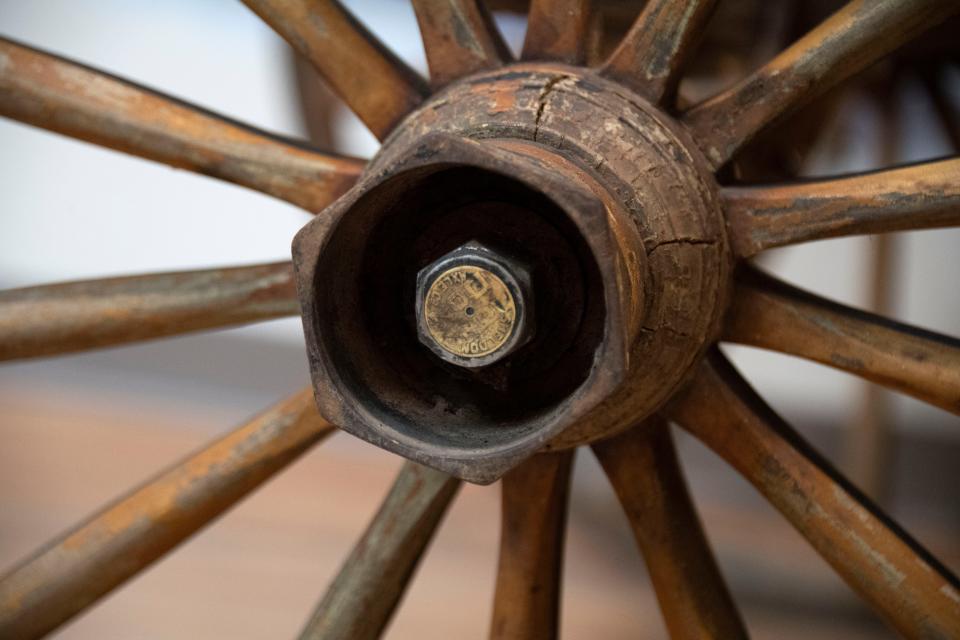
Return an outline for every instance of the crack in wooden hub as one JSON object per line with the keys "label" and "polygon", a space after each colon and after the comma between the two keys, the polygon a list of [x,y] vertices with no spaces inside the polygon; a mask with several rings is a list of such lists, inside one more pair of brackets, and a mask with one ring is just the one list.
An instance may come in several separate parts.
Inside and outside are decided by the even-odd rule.
{"label": "crack in wooden hub", "polygon": [[[616,434],[657,411],[675,393],[715,338],[727,303],[732,263],[711,168],[686,132],[668,116],[622,86],[582,69],[558,65],[519,64],[452,84],[426,102],[392,134],[355,188],[298,234],[294,247],[305,329],[318,403],[325,417],[342,428],[381,447],[471,481],[489,483],[536,451],[567,448]],[[528,304],[536,302],[535,335],[528,343],[508,350],[506,332],[516,336],[523,313],[509,323],[509,299],[519,311],[524,305],[501,274],[492,279],[480,269],[446,265],[425,285],[419,278],[444,256],[475,240],[529,257],[535,275]],[[464,364],[493,356],[498,359],[480,368]]]}

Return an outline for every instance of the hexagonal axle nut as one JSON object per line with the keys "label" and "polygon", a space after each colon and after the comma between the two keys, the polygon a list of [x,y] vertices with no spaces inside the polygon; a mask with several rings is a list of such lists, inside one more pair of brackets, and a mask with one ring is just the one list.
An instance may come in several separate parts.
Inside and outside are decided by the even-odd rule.
{"label": "hexagonal axle nut", "polygon": [[522,260],[491,249],[474,240],[441,257],[421,270],[417,275],[416,313],[419,340],[441,359],[456,365],[469,368],[483,367],[499,361],[514,353],[532,339],[534,331],[532,282],[529,268]]}

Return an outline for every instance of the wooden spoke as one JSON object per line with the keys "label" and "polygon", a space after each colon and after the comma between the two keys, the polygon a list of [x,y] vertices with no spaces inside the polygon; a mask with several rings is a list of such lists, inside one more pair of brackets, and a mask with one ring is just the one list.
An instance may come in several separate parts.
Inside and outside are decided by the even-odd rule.
{"label": "wooden spoke", "polygon": [[42,549],[34,556],[0,579],[0,637],[26,639],[40,637],[66,622],[193,534],[299,456],[303,452],[334,429],[317,414],[311,389],[305,389],[165,472]]}
{"label": "wooden spoke", "polygon": [[326,594],[313,613],[301,635],[301,639],[348,640],[364,640],[378,638],[387,624],[436,528],[460,485],[460,481],[437,471],[407,461],[377,514],[355,547]]}
{"label": "wooden spoke", "polygon": [[725,187],[721,192],[724,208],[732,234],[732,245],[740,257],[749,257],[765,249],[825,238],[859,234],[869,234],[960,225],[960,157],[837,179],[812,181],[791,185],[755,187]]}
{"label": "wooden spoke", "polygon": [[717,351],[712,353],[701,365],[686,393],[671,405],[670,416],[714,450],[760,491],[794,526],[843,579],[903,635],[910,638],[952,638],[960,627],[960,584],[955,577],[857,491],[790,428],[757,395]]}
{"label": "wooden spoke", "polygon": [[504,476],[503,483],[500,554],[490,638],[494,639],[533,638],[546,640],[558,637],[563,552],[570,474],[573,458],[572,451],[538,454]]}
{"label": "wooden spoke", "polygon": [[692,108],[683,118],[711,161],[717,166],[722,165],[764,128],[885,55],[960,9],[960,4],[949,0],[853,0],[823,23],[765,65],[730,89]]}
{"label": "wooden spoke", "polygon": [[361,160],[333,156],[236,123],[170,97],[53,55],[0,38],[0,114],[36,126],[100,145],[251,188],[285,200],[313,212],[321,211],[355,182],[364,166]]}
{"label": "wooden spoke", "polygon": [[413,6],[415,10],[430,71],[431,84],[438,88],[468,74],[499,67],[511,59],[510,53],[482,0],[413,0]]}
{"label": "wooden spoke", "polygon": [[649,0],[621,43],[602,67],[602,73],[629,85],[655,105],[672,99],[679,82],[683,64],[694,47],[715,4],[715,0]]}
{"label": "wooden spoke", "polygon": [[299,313],[291,263],[286,262],[259,266],[167,273],[74,282],[0,291],[0,360],[20,359],[86,350],[213,328],[245,324]]}
{"label": "wooden spoke", "polygon": [[746,638],[747,634],[738,611],[729,594],[703,532],[680,469],[668,425],[660,419],[653,419],[619,436],[594,444],[593,448],[622,504],[647,565],[671,638]]}
{"label": "wooden spoke", "polygon": [[422,79],[387,49],[336,0],[242,0],[313,65],[333,89],[379,139],[383,140],[398,122],[419,104],[428,91]]}
{"label": "wooden spoke", "polygon": [[591,9],[591,0],[532,0],[528,13],[528,24],[521,57],[525,60],[546,60],[562,62],[575,65],[581,65],[587,63],[590,52],[595,14]]}
{"label": "wooden spoke", "polygon": [[744,269],[739,276],[736,293],[722,339],[799,356],[837,368],[910,395],[954,413],[960,415],[960,340],[929,332],[835,303],[792,287],[757,271]]}

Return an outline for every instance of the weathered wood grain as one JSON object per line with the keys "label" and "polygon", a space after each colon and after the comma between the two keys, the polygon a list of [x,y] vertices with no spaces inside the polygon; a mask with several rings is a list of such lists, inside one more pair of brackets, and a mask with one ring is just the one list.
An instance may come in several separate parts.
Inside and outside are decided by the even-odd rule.
{"label": "weathered wood grain", "polygon": [[782,53],[731,88],[687,111],[683,118],[708,157],[718,167],[724,164],[758,132],[915,37],[960,10],[960,4],[949,0],[853,0]]}
{"label": "weathered wood grain", "polygon": [[728,639],[747,638],[747,633],[737,609],[727,589],[703,531],[679,466],[668,424],[660,418],[655,417],[614,438],[594,443],[593,449],[619,498],[645,560],[671,639],[721,638]]}
{"label": "weathered wood grain", "polygon": [[764,403],[719,352],[714,352],[701,364],[687,391],[672,403],[668,414],[722,457],[775,506],[855,591],[895,629],[908,638],[954,638],[960,628],[960,582],[922,547],[896,525],[810,447]]}
{"label": "weathered wood grain", "polygon": [[441,87],[459,78],[479,71],[497,68],[510,61],[512,57],[491,16],[481,0],[412,0],[414,6],[429,67],[431,83],[434,87]]}
{"label": "weathered wood grain", "polygon": [[154,274],[63,283],[0,291],[0,360],[19,359],[60,354],[129,343],[213,328],[232,326],[299,314],[291,263],[286,262],[266,265]]}
{"label": "weathered wood grain", "polygon": [[568,497],[573,451],[552,454],[538,454],[505,475],[502,481],[502,515],[499,560],[490,638],[498,640],[525,638],[532,640],[550,640],[558,637],[562,571]]}
{"label": "weathered wood grain", "polygon": [[813,180],[795,184],[749,187],[732,186],[722,188],[720,196],[731,233],[731,244],[737,256],[748,257],[767,249],[827,238],[954,226],[960,225],[960,158],[950,158],[893,169],[827,180]]}
{"label": "weathered wood grain", "polygon": [[527,16],[527,30],[521,55],[522,60],[539,60],[563,62],[568,64],[579,65],[586,64],[599,47],[600,31],[598,20],[599,16],[593,9],[591,0],[532,0]]}
{"label": "weathered wood grain", "polygon": [[57,56],[0,38],[0,115],[109,148],[238,184],[279,198],[313,212],[319,212],[349,188],[363,171],[364,161],[340,157],[239,124],[173,98]]}
{"label": "weathered wood grain", "polygon": [[714,0],[649,0],[625,37],[601,68],[601,73],[626,84],[655,105],[671,100],[675,94],[685,62],[692,52],[714,7]]}
{"label": "weathered wood grain", "polygon": [[429,91],[421,78],[390,51],[336,0],[244,0],[245,4],[256,13],[314,66],[332,88],[379,139],[383,140],[402,118],[419,104]]}
{"label": "weathered wood grain", "polygon": [[334,429],[317,414],[311,389],[304,389],[113,503],[95,516],[48,544],[35,555],[0,578],[0,637],[26,639],[43,637],[148,566],[225,511]]}
{"label": "weathered wood grain", "polygon": [[841,305],[797,289],[753,269],[743,269],[738,275],[734,301],[722,336],[723,340],[787,353],[828,365],[907,394],[956,414],[960,414],[960,340],[886,319],[880,316]]}
{"label": "weathered wood grain", "polygon": [[304,640],[370,640],[380,637],[403,594],[423,553],[460,485],[460,481],[440,472],[407,461],[373,520],[356,545],[324,597],[312,614],[300,637]]}

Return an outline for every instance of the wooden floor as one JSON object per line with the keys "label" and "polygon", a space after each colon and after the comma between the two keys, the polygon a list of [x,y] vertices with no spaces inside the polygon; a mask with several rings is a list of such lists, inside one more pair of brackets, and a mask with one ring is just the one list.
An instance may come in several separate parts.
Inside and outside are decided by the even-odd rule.
{"label": "wooden floor", "polygon": [[[200,534],[60,632],[57,637],[78,639],[293,638],[386,490],[400,462],[343,434],[337,434]],[[40,390],[7,377],[0,388],[0,566],[7,567],[47,539],[144,478],[195,449],[238,418],[223,409],[188,407],[81,394],[68,388]],[[767,512],[741,511],[705,504],[703,516],[754,638],[842,638],[848,640],[891,637],[787,526]],[[595,479],[596,466],[580,462],[568,537],[562,637],[578,639],[659,638],[666,637],[644,570],[610,492]],[[490,614],[499,521],[498,486],[463,487],[386,637],[420,639],[484,638]]]}

